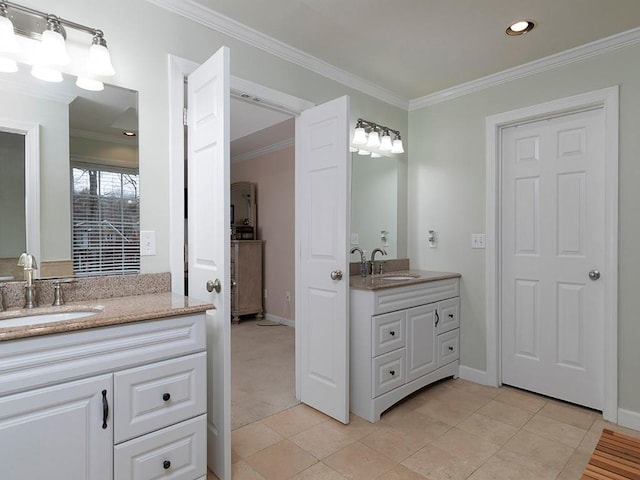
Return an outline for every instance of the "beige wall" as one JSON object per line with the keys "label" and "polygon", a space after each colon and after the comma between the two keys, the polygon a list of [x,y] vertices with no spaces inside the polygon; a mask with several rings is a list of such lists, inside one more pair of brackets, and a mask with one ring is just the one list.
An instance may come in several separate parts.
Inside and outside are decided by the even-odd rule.
{"label": "beige wall", "polygon": [[[638,346],[640,339],[640,297],[637,293],[637,286],[640,282],[640,258],[636,240],[640,234],[640,163],[638,156],[640,149],[640,45],[617,50],[425,108],[410,113],[409,210],[409,252],[413,266],[431,269],[457,271],[462,274],[461,295],[461,364],[480,370],[486,370],[485,321],[485,251],[470,249],[470,234],[485,232],[485,116],[620,84],[619,270],[619,407],[640,413],[640,350]],[[439,234],[438,249],[428,249],[426,243],[426,231],[434,228]]]}
{"label": "beige wall", "polygon": [[[282,150],[239,162],[232,162],[231,167],[231,182],[244,181],[256,183],[256,193],[258,224],[258,239],[264,240],[264,287],[267,291],[267,297],[264,301],[266,314],[290,320],[294,319],[295,294],[294,290],[295,282],[295,225],[294,220],[295,198],[294,182],[295,152],[294,146]],[[291,303],[285,302],[285,295],[287,291],[291,293]]]}

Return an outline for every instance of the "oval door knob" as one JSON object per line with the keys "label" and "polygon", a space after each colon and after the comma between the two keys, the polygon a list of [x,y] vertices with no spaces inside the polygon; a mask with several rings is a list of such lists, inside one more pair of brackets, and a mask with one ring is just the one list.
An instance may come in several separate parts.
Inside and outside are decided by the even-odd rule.
{"label": "oval door knob", "polygon": [[340,280],[343,278],[343,274],[341,270],[335,270],[331,272],[331,279],[339,281]]}
{"label": "oval door knob", "polygon": [[597,270],[591,270],[589,273],[589,278],[593,281],[598,280],[600,277],[600,272]]}
{"label": "oval door knob", "polygon": [[221,283],[219,279],[214,280],[216,281],[210,281],[212,280],[207,281],[206,287],[208,292],[216,291],[216,293],[220,293],[221,289]]}

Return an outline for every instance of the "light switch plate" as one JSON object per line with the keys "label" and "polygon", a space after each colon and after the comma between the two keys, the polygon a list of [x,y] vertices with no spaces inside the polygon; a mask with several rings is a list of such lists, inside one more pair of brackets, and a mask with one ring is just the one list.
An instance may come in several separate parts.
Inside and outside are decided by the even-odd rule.
{"label": "light switch plate", "polygon": [[485,234],[472,234],[472,248],[475,249],[484,249],[486,246]]}
{"label": "light switch plate", "polygon": [[359,234],[357,233],[352,233],[351,236],[351,245],[358,245],[359,243]]}
{"label": "light switch plate", "polygon": [[151,256],[157,254],[156,249],[156,231],[140,231],[140,256]]}

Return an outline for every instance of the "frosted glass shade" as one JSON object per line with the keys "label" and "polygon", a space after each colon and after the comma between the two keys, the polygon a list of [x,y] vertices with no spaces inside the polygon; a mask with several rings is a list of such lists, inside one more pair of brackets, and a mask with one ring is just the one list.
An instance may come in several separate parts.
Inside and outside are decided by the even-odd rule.
{"label": "frosted glass shade", "polygon": [[7,73],[13,73],[18,71],[18,67],[16,61],[13,60],[5,57],[0,57],[0,72]]}
{"label": "frosted glass shade", "polygon": [[103,82],[93,79],[85,77],[78,77],[76,81],[76,85],[80,88],[89,91],[100,91],[104,90],[104,86]]}
{"label": "frosted glass shade", "polygon": [[63,77],[61,72],[52,68],[46,67],[39,65],[34,65],[32,68],[31,73],[34,77],[44,81],[57,83],[63,81]]}
{"label": "frosted glass shade", "polygon": [[380,147],[379,147],[381,151],[391,151],[392,149],[392,144],[391,137],[387,134],[386,134],[382,136],[380,144]]}
{"label": "frosted glass shade", "polygon": [[357,145],[363,145],[367,143],[367,137],[365,131],[365,129],[361,127],[355,129],[352,144]]}
{"label": "frosted glass shade", "polygon": [[373,152],[371,154],[371,158],[381,158],[381,155],[377,153]]}
{"label": "frosted glass shade", "polygon": [[7,17],[0,16],[0,52],[5,53],[18,53],[21,49],[19,45],[15,34],[14,27],[11,21]]}
{"label": "frosted glass shade", "polygon": [[367,156],[371,154],[372,153],[366,150],[362,150],[362,149],[358,151],[358,155],[365,156]]}
{"label": "frosted glass shade", "polygon": [[112,65],[109,51],[105,46],[98,44],[94,44],[90,46],[89,53],[89,57],[87,66],[89,71],[97,75],[106,76],[111,76],[115,74],[115,71]]}
{"label": "frosted glass shade", "polygon": [[376,148],[380,146],[380,140],[378,132],[374,130],[369,133],[368,142],[367,140],[366,146],[372,148]]}
{"label": "frosted glass shade", "polygon": [[40,43],[40,47],[38,63],[42,65],[54,65],[58,66],[62,65],[66,65],[70,63],[70,58],[67,52],[64,38],[61,34],[51,30],[45,30],[42,34],[42,39]]}
{"label": "frosted glass shade", "polygon": [[401,139],[397,139],[393,141],[393,145],[391,151],[391,153],[404,153],[404,149],[403,147],[402,140]]}

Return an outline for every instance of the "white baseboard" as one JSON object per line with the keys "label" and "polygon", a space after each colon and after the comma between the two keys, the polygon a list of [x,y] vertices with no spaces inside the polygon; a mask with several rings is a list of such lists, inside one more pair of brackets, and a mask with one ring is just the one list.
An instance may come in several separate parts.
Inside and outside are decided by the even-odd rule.
{"label": "white baseboard", "polygon": [[640,413],[638,412],[618,408],[618,424],[625,427],[637,430],[640,430]]}
{"label": "white baseboard", "polygon": [[483,385],[488,385],[487,372],[461,365],[459,368],[459,377],[466,380]]}
{"label": "white baseboard", "polygon": [[265,312],[264,318],[270,321],[291,327],[295,327],[295,321],[290,319],[283,318],[278,316],[266,313]]}

